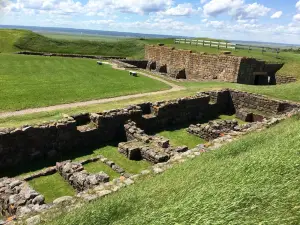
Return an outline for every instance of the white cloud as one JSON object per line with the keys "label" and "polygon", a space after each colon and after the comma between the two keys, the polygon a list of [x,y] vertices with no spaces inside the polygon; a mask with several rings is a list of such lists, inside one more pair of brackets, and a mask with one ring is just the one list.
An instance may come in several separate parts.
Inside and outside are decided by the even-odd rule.
{"label": "white cloud", "polygon": [[183,3],[185,4],[178,4],[176,7],[170,8],[165,11],[160,13],[160,14],[168,16],[189,16],[193,14],[198,12],[201,9],[193,9],[193,8],[192,4],[188,3]]}
{"label": "white cloud", "polygon": [[279,12],[275,12],[271,17],[271,19],[277,19],[281,17],[282,15],[282,11],[277,11]]}
{"label": "white cloud", "polygon": [[297,14],[293,17],[295,21],[300,21],[300,14]]}
{"label": "white cloud", "polygon": [[255,3],[249,4],[245,4],[244,0],[212,0],[203,6],[204,15],[209,16],[218,16],[219,14],[226,13],[240,20],[245,19],[253,19],[259,17],[265,16],[269,13],[271,9],[261,4]]}
{"label": "white cloud", "polygon": [[248,18],[252,18],[261,17],[267,15],[267,14],[271,9],[266,7],[263,5],[256,3],[252,3],[254,4],[249,4],[245,6],[244,12],[246,13],[246,17]]}
{"label": "white cloud", "polygon": [[228,12],[232,10],[235,10],[241,7],[244,3],[244,1],[242,0],[211,0],[211,1],[204,5],[203,9],[206,16],[216,16],[225,12]]}
{"label": "white cloud", "polygon": [[296,7],[299,12],[300,10],[300,0],[296,3]]}

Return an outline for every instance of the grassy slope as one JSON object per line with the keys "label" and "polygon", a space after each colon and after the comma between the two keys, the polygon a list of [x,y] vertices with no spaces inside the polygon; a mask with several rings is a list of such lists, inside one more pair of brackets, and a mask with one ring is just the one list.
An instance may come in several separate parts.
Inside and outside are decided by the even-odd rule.
{"label": "grassy slope", "polygon": [[14,44],[18,39],[24,36],[30,32],[22,30],[12,30],[0,29],[0,53],[7,52],[14,52],[19,50]]}
{"label": "grassy slope", "polygon": [[119,56],[123,57],[134,56],[138,54],[144,50],[143,45],[139,42],[135,40],[122,40],[115,42],[100,41],[80,40],[66,40],[49,38],[35,33],[31,33],[27,35],[20,38],[15,42],[15,46],[20,49],[24,49],[33,51],[44,52],[70,53],[75,54],[103,55],[104,56]]}
{"label": "grassy slope", "polygon": [[76,59],[52,57],[27,56],[4,54],[0,54],[0,60],[1,64],[0,71],[0,81],[3,86],[0,90],[0,94],[2,98],[0,102],[0,111],[16,110],[33,107],[37,107],[88,100],[118,96],[167,89],[167,85],[161,82],[142,76],[136,78],[128,75],[129,72],[112,69],[109,65],[98,66],[95,61],[84,59]]}
{"label": "grassy slope", "polygon": [[49,224],[69,224],[128,224],[243,224],[298,224],[300,220],[300,196],[299,155],[300,137],[299,132],[300,122],[299,118],[292,118],[262,133],[253,133],[216,151],[204,154],[198,158],[177,166],[162,175],[141,182],[109,197],[98,201],[63,217],[57,218]]}

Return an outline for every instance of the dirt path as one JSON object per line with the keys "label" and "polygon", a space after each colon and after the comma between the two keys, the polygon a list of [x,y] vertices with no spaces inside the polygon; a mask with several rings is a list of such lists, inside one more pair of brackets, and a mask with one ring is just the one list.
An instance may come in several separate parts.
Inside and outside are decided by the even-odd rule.
{"label": "dirt path", "polygon": [[[41,112],[45,112],[59,110],[63,109],[74,108],[84,106],[89,106],[89,105],[105,103],[123,100],[126,100],[141,97],[168,93],[173,92],[184,90],[186,89],[186,88],[167,81],[158,77],[154,76],[138,71],[138,74],[141,75],[160,81],[172,87],[170,88],[172,89],[161,91],[151,92],[147,93],[143,93],[117,97],[109,98],[80,102],[63,104],[45,107],[37,108],[32,108],[18,111],[6,112],[0,113],[0,118],[4,118],[14,116],[24,115]],[[111,64],[111,65],[116,69],[120,69],[115,66],[117,65]]]}

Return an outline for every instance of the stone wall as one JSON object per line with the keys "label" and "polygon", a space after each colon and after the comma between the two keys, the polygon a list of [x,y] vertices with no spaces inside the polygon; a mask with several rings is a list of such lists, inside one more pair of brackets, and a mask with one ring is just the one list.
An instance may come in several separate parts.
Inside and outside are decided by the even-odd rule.
{"label": "stone wall", "polygon": [[235,120],[223,120],[221,121],[212,121],[207,124],[201,124],[191,125],[187,130],[189,133],[197,136],[208,141],[215,139],[224,135],[224,134],[229,132],[233,130],[238,126],[238,122]]}
{"label": "stone wall", "polygon": [[283,101],[271,99],[261,95],[244,92],[233,90],[231,90],[230,93],[235,110],[237,111],[241,109],[251,112],[251,111],[255,113],[259,112],[266,116],[271,115],[273,115],[282,114],[292,110],[300,107],[300,104],[294,103],[292,103],[288,101]]}
{"label": "stone wall", "polygon": [[109,176],[106,174],[102,172],[97,174],[90,174],[86,171],[84,169],[81,163],[77,163],[69,161],[64,161],[66,162],[57,163],[56,166],[57,170],[60,174],[73,188],[79,192],[92,188],[102,183],[110,181],[109,180]]}
{"label": "stone wall", "polygon": [[119,152],[123,154],[131,160],[140,160],[144,159],[150,162],[155,163],[165,162],[169,160],[170,157],[176,153],[180,152],[184,152],[188,150],[187,146],[174,147],[170,145],[170,141],[163,137],[157,135],[153,136],[147,135],[144,131],[137,127],[135,122],[131,121],[124,125],[125,130],[127,138],[127,142],[119,143],[118,148]]}
{"label": "stone wall", "polygon": [[57,53],[38,52],[27,51],[20,51],[22,52],[17,52],[17,54],[31,55],[44,56],[52,56],[63,57],[78,58],[82,58],[97,59],[101,59],[105,60],[110,59],[125,59],[124,57],[116,56],[107,56],[89,55],[75,54]]}
{"label": "stone wall", "polygon": [[0,214],[6,217],[13,216],[17,214],[22,214],[26,211],[39,211],[48,207],[44,204],[45,199],[44,196],[40,194],[31,188],[26,182],[12,178],[0,178]]}
{"label": "stone wall", "polygon": [[283,84],[292,83],[297,81],[297,78],[290,76],[276,76],[276,84]]}
{"label": "stone wall", "polygon": [[[256,84],[255,73],[264,73],[265,76],[274,78],[276,73],[284,64],[268,64],[263,61],[259,61],[255,59],[226,55],[210,55],[202,53],[193,53],[188,50],[176,50],[178,49],[162,46],[149,46],[151,45],[145,47],[145,59],[152,63],[151,66],[153,67],[155,61],[156,71],[159,72],[166,72],[171,77],[177,77],[181,78],[184,77],[182,73],[184,72],[186,79],[201,80],[216,80],[230,82],[236,82],[246,84]],[[149,64],[147,68],[151,68]],[[161,69],[164,68],[164,71]]]}
{"label": "stone wall", "polygon": [[132,120],[143,130],[147,133],[152,133],[163,130],[171,126],[180,126],[189,125],[204,118],[217,116],[221,114],[234,114],[236,109],[244,108],[248,111],[258,111],[264,114],[281,114],[292,110],[299,107],[299,104],[289,102],[270,99],[260,95],[226,89],[224,90],[198,93],[197,95],[168,101],[163,101],[152,103],[144,103],[120,109],[91,114],[87,113],[77,114],[56,122],[51,122],[33,126],[26,126],[18,128],[0,129],[0,172],[23,163],[39,162],[53,158],[55,161],[71,151],[91,150],[112,142],[116,143],[127,141],[128,136],[125,131],[124,126],[128,120]]}

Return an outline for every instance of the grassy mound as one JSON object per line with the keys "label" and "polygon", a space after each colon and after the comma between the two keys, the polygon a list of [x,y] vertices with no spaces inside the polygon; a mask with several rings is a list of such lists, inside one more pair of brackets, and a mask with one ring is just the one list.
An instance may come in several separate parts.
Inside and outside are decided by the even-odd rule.
{"label": "grassy mound", "polygon": [[300,178],[299,174],[300,168],[299,150],[300,142],[300,136],[299,132],[300,122],[299,118],[292,118],[262,133],[253,133],[216,151],[206,153],[195,159],[176,166],[163,174],[136,184],[104,199],[95,202],[48,223],[53,225],[74,224],[158,224],[298,224],[300,220],[300,194]]}
{"label": "grassy mound", "polygon": [[17,110],[27,108],[40,107],[52,105],[112,97],[155,91],[169,88],[169,86],[159,81],[143,76],[135,77],[129,76],[128,71],[124,71],[113,69],[108,65],[98,66],[95,60],[52,57],[29,56],[8,54],[0,54],[0,60],[1,64],[0,71],[0,79],[2,86],[0,90],[0,94],[2,98],[0,102],[0,111]]}
{"label": "grassy mound", "polygon": [[14,45],[17,40],[31,33],[30,31],[22,30],[16,30],[4,29],[0,29],[0,52],[5,53],[18,51],[22,49],[20,49]]}
{"label": "grassy mound", "polygon": [[126,39],[113,42],[105,41],[76,40],[63,40],[46,37],[42,35],[30,31],[22,30],[18,30],[0,29],[0,34],[1,38],[0,43],[0,52],[12,52],[20,50],[27,50],[39,52],[47,52],[64,53],[77,54],[96,55],[109,56],[132,57],[142,57],[144,50],[144,44],[141,42],[134,39],[130,40]]}

